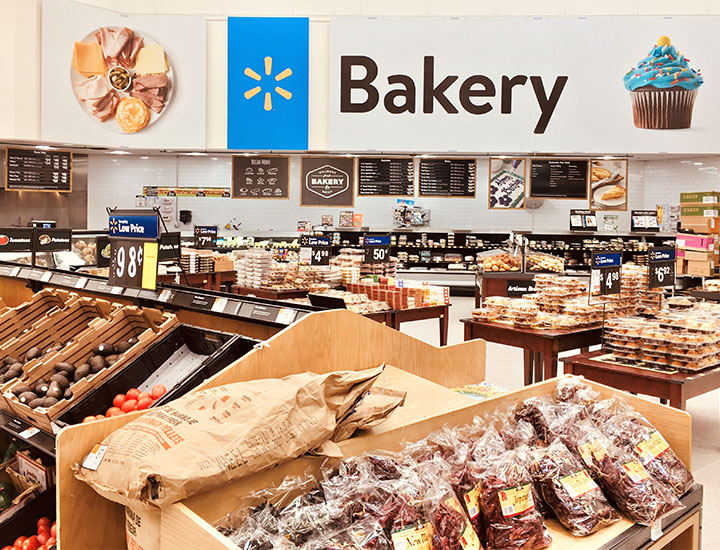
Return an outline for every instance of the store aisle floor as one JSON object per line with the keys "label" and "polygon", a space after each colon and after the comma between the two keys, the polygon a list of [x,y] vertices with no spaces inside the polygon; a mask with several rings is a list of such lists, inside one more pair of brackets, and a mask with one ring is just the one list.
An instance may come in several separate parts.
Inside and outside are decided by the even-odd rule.
{"label": "store aisle floor", "polygon": [[[696,480],[704,486],[704,499],[702,537],[703,548],[720,548],[720,522],[712,521],[720,515],[720,425],[720,389],[689,400],[687,410],[692,415],[693,437],[693,462],[692,469]],[[521,349],[497,344],[487,343],[486,377],[488,381],[501,385],[511,390],[519,389],[523,385],[522,368],[523,355]],[[450,313],[448,344],[463,342],[463,326],[459,319],[469,317],[474,306],[474,299],[470,297],[452,297],[452,305]],[[402,324],[402,331],[417,338],[435,345],[439,344],[438,323],[435,319]]]}

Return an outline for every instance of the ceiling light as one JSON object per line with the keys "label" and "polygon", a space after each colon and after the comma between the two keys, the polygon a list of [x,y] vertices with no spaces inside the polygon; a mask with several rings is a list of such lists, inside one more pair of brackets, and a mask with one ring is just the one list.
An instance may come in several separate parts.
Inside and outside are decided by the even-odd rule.
{"label": "ceiling light", "polygon": [[117,155],[130,155],[131,153],[127,151],[120,150],[116,150],[114,151],[110,151],[109,155],[110,154]]}
{"label": "ceiling light", "polygon": [[215,161],[218,160],[218,157],[211,157],[211,159]]}
{"label": "ceiling light", "polygon": [[696,166],[700,166],[704,163],[700,162],[694,162],[694,165]]}
{"label": "ceiling light", "polygon": [[35,146],[35,148],[41,150],[50,150],[51,148],[50,146],[46,145],[39,145]]}
{"label": "ceiling light", "polygon": [[144,160],[148,160],[149,158],[149,156],[141,156],[140,158]]}
{"label": "ceiling light", "polygon": [[207,156],[207,153],[203,152],[189,152],[187,153],[183,153],[184,155],[191,156]]}
{"label": "ceiling light", "polygon": [[606,155],[602,157],[605,160],[609,160],[613,159],[613,157],[609,155]]}

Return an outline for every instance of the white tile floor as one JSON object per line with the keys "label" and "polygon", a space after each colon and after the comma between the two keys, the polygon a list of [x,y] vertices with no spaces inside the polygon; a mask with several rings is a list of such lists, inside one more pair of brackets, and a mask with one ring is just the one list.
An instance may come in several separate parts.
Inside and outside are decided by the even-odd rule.
{"label": "white tile floor", "polygon": [[[703,547],[707,550],[720,549],[720,522],[715,523],[720,516],[720,389],[689,400],[687,410],[692,415],[693,437],[693,459],[692,470],[696,480],[704,486],[704,499],[702,537]],[[489,343],[487,348],[486,371],[487,380],[501,385],[511,390],[521,388],[523,383],[522,368],[522,351],[518,348]],[[448,344],[454,344],[463,341],[463,327],[459,319],[469,317],[474,303],[473,297],[453,297],[450,313]],[[435,345],[439,343],[438,324],[436,320],[409,322],[401,326],[403,332]]]}

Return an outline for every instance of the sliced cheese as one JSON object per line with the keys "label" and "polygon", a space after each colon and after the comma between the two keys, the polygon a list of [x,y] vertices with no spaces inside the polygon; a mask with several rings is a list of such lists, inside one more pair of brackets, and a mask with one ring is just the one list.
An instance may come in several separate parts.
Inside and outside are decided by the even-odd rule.
{"label": "sliced cheese", "polygon": [[102,75],[107,72],[107,68],[101,46],[97,43],[93,43],[75,42],[72,59],[72,67],[78,72],[84,76],[89,77],[95,75]]}
{"label": "sliced cheese", "polygon": [[135,73],[139,75],[158,74],[167,72],[168,69],[164,49],[157,43],[152,45],[143,47],[139,51],[136,58]]}

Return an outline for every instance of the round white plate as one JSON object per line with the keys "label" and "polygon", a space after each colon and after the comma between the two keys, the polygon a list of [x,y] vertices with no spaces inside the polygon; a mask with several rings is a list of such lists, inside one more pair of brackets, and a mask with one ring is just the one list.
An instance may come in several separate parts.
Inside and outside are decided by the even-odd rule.
{"label": "round white plate", "polygon": [[593,203],[600,206],[609,207],[618,207],[622,206],[626,203],[627,197],[627,189],[625,194],[621,197],[610,199],[602,200],[601,197],[605,192],[610,190],[611,188],[616,186],[613,184],[611,185],[605,185],[597,187],[593,190]]}
{"label": "round white plate", "polygon": [[[89,113],[84,103],[77,95],[75,91],[75,84],[87,78],[76,71],[71,64],[70,69],[70,84],[79,106],[84,113],[97,123],[112,131],[126,135],[132,135],[132,133],[123,132],[117,123],[114,116],[109,118],[105,121],[100,121]],[[163,109],[159,114],[150,109],[150,120],[146,126],[137,133],[139,133],[150,126],[166,113],[169,107],[173,92],[174,86],[174,82],[172,65],[166,51],[166,58],[169,69],[167,72],[168,82],[167,91],[165,97],[165,105]],[[147,34],[136,29],[130,29],[137,35],[143,37],[143,47],[152,45],[158,43]],[[84,37],[80,42],[91,43],[98,43],[95,34],[99,29],[95,29]],[[130,96],[128,92],[124,92],[116,91],[120,99]],[[120,27],[107,26],[109,27],[103,27],[114,31],[120,29]],[[131,68],[127,70],[134,76],[134,69]]]}

